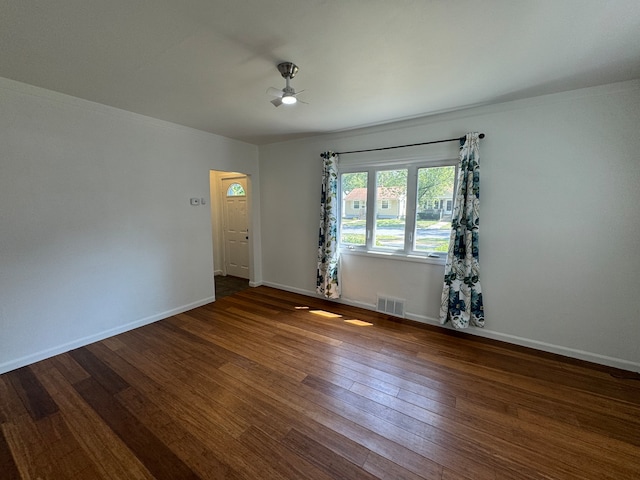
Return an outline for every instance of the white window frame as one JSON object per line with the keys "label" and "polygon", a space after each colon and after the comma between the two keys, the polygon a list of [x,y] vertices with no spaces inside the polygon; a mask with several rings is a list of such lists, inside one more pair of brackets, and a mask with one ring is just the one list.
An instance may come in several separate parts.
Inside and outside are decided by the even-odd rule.
{"label": "white window frame", "polygon": [[[407,189],[405,229],[405,239],[404,248],[395,250],[386,248],[381,248],[374,245],[374,234],[376,209],[366,209],[365,245],[346,245],[341,243],[342,211],[342,206],[340,201],[338,231],[339,247],[341,254],[363,255],[388,258],[406,261],[416,261],[426,263],[445,264],[447,255],[439,252],[428,252],[415,250],[414,245],[417,211],[417,181],[418,169],[423,168],[450,166],[455,166],[454,193],[457,185],[458,163],[458,158],[449,158],[429,160],[422,158],[408,160],[380,162],[367,162],[341,163],[338,168],[338,196],[342,199],[342,174],[367,172],[367,196],[366,203],[376,205],[376,181],[377,171],[407,169]],[[455,204],[455,198],[451,199]]]}

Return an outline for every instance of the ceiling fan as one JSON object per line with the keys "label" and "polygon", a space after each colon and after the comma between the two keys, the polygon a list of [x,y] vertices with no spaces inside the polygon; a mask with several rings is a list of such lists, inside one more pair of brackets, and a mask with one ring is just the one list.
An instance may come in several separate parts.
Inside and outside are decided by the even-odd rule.
{"label": "ceiling fan", "polygon": [[301,90],[298,94],[290,85],[290,80],[294,78],[299,69],[296,65],[290,62],[284,62],[277,65],[277,67],[279,72],[286,81],[286,86],[282,89],[271,87],[267,90],[267,93],[275,98],[271,102],[276,108],[283,104],[287,105],[291,105],[298,102],[307,103],[297,99],[297,95],[305,90]]}

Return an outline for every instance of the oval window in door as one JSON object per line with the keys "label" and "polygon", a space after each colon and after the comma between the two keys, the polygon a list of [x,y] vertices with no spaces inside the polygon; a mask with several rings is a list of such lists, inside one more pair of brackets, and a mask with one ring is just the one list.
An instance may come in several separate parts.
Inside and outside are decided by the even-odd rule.
{"label": "oval window in door", "polygon": [[238,196],[246,196],[246,194],[244,188],[238,183],[232,183],[228,188],[227,193],[227,197]]}

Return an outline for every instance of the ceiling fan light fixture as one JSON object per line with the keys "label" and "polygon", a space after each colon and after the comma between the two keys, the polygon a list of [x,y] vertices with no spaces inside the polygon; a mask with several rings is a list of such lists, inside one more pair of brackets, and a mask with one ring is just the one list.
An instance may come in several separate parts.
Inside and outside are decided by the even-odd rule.
{"label": "ceiling fan light fixture", "polygon": [[281,100],[283,104],[291,105],[296,103],[297,101],[296,97],[292,95],[284,95]]}
{"label": "ceiling fan light fixture", "polygon": [[[290,84],[291,79],[295,76],[298,71],[298,67],[294,64],[290,62],[283,62],[277,65],[278,70],[283,78],[284,78],[286,83],[284,88],[280,90],[273,87],[268,88],[266,93],[274,97],[277,97],[270,101],[276,108],[283,104],[288,105],[293,105],[298,103],[297,94],[305,90],[303,90],[297,93],[293,87]],[[303,103],[307,103],[302,101],[301,101]]]}

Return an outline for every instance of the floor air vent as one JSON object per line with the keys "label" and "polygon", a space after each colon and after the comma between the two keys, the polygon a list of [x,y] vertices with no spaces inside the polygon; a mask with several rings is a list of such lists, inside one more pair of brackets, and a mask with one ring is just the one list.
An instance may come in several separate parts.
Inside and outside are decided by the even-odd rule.
{"label": "floor air vent", "polygon": [[395,298],[378,296],[377,301],[377,311],[382,313],[386,313],[397,317],[404,318],[404,306],[405,300]]}

